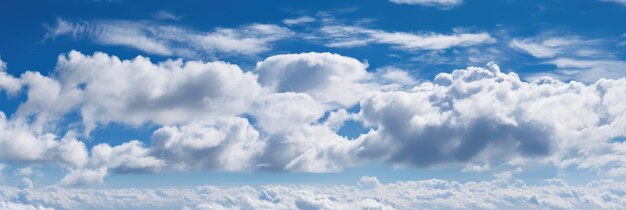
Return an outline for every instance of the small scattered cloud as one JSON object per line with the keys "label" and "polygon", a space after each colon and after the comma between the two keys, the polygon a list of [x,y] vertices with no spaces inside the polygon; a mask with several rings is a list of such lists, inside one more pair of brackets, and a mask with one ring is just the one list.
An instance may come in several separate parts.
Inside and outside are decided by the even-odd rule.
{"label": "small scattered cloud", "polygon": [[418,5],[424,6],[435,7],[446,9],[454,7],[461,5],[464,1],[465,0],[388,0],[391,2],[397,4]]}
{"label": "small scattered cloud", "polygon": [[182,19],[184,17],[180,15],[176,15],[170,12],[166,11],[158,11],[160,12],[156,12],[153,16],[153,18],[160,20],[169,20],[178,21]]}
{"label": "small scattered cloud", "polygon": [[283,20],[283,23],[290,26],[307,24],[308,23],[315,22],[316,20],[315,18],[308,16],[300,16],[302,17],[287,19]]}

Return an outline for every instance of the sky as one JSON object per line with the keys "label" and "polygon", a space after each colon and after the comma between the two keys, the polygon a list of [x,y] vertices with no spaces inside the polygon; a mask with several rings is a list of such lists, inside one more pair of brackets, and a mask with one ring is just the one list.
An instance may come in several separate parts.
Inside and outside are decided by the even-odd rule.
{"label": "sky", "polygon": [[20,1],[0,0],[0,209],[536,209],[623,209],[626,204],[626,27],[626,0],[446,0],[194,1],[102,0]]}

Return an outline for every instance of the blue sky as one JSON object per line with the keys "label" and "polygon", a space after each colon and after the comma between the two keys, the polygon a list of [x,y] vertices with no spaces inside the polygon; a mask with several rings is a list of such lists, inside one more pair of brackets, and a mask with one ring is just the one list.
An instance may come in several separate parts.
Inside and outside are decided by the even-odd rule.
{"label": "blue sky", "polygon": [[[0,112],[0,182],[6,188],[0,195],[3,205],[43,205],[65,210],[67,205],[11,199],[11,189],[41,189],[38,195],[46,195],[44,187],[103,190],[126,188],[151,189],[169,187],[266,185],[351,186],[374,177],[378,184],[437,179],[462,182],[523,182],[542,188],[557,179],[572,184],[585,184],[605,180],[624,181],[626,170],[626,79],[626,2],[622,0],[497,0],[491,1],[457,0],[287,1],[132,1],[128,0],[4,1],[0,1]],[[552,209],[548,202],[534,204],[530,204]],[[88,204],[74,208],[104,208]],[[394,209],[408,206],[385,203]],[[188,207],[201,209],[195,202]]]}

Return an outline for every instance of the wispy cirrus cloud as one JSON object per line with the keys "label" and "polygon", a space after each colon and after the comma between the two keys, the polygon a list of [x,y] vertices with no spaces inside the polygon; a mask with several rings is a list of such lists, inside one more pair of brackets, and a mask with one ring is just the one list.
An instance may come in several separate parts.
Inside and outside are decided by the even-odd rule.
{"label": "wispy cirrus cloud", "polygon": [[607,54],[601,50],[601,40],[586,40],[582,37],[576,36],[560,36],[546,35],[534,38],[516,38],[509,42],[509,46],[516,50],[523,52],[538,58],[550,58],[566,56],[587,57],[592,57],[601,55],[602,54]]}
{"label": "wispy cirrus cloud", "polygon": [[371,29],[359,26],[352,26],[331,24],[320,27],[320,32],[327,40],[326,47],[346,48],[357,47],[372,44],[380,44],[389,45],[395,48],[406,51],[429,50],[440,50],[457,47],[465,47],[493,43],[497,40],[489,34],[484,32],[480,33],[462,33],[444,34],[429,32],[419,33],[397,32],[392,32],[375,29]]}
{"label": "wispy cirrus cloud", "polygon": [[307,23],[315,22],[316,20],[315,18],[308,16],[301,16],[301,17],[286,19],[283,20],[283,23],[290,26],[306,24]]}
{"label": "wispy cirrus cloud", "polygon": [[460,5],[465,1],[463,0],[388,0],[391,2],[397,4],[417,5],[444,8],[449,8],[454,7]]}
{"label": "wispy cirrus cloud", "polygon": [[183,27],[158,23],[150,21],[122,21],[118,20],[98,21],[70,21],[62,19],[58,19],[55,25],[49,27],[44,39],[52,39],[65,36],[88,39],[99,44],[123,46],[140,50],[147,53],[166,56],[179,56],[186,57],[213,56],[219,53],[241,55],[254,55],[269,51],[272,43],[290,37],[294,33],[290,30],[280,26],[269,24],[251,24],[236,28],[217,28],[210,32],[199,31]]}
{"label": "wispy cirrus cloud", "polygon": [[180,15],[176,15],[170,12],[163,10],[158,12],[157,11],[154,15],[153,13],[153,18],[160,20],[170,20],[177,21],[182,19],[183,17]]}
{"label": "wispy cirrus cloud", "polygon": [[624,5],[625,7],[626,5],[626,0],[600,0],[598,1],[608,2],[612,2]]}
{"label": "wispy cirrus cloud", "polygon": [[575,80],[590,83],[602,78],[622,78],[626,75],[622,69],[626,69],[626,62],[619,60],[615,54],[609,49],[611,48],[605,41],[594,39],[586,39],[580,36],[564,35],[545,34],[540,36],[529,38],[515,38],[509,42],[509,46],[518,51],[529,55],[542,61],[542,62],[555,65],[557,69],[553,72],[546,72],[529,75],[530,79],[543,75],[548,75],[552,77],[564,80]]}

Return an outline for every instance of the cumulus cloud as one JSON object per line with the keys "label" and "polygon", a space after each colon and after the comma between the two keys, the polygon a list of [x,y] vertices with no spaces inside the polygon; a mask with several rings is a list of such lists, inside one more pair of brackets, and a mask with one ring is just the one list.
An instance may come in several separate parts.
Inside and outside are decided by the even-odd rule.
{"label": "cumulus cloud", "polygon": [[54,161],[73,166],[80,166],[84,164],[86,153],[84,144],[69,135],[59,139],[54,134],[48,133],[38,134],[29,127],[23,121],[7,119],[4,113],[0,111],[0,143],[1,149],[0,160],[5,161],[24,161],[28,162],[35,161]]}
{"label": "cumulus cloud", "polygon": [[[427,167],[452,164],[466,165],[465,171],[488,171],[493,166],[508,164],[522,168],[529,163],[597,171],[606,176],[620,176],[626,173],[626,143],[612,140],[626,135],[626,104],[620,100],[626,97],[626,79],[602,79],[590,84],[575,82],[566,83],[550,78],[543,78],[530,82],[522,81],[516,73],[503,73],[495,63],[489,63],[484,67],[470,67],[439,74],[431,81],[418,81],[402,70],[390,67],[368,72],[368,64],[352,58],[330,53],[307,53],[275,55],[260,62],[247,72],[235,65],[222,62],[205,62],[173,60],[155,63],[143,57],[125,60],[102,53],[87,55],[74,51],[60,56],[54,73],[49,76],[28,72],[13,78],[25,85],[26,99],[12,118],[0,114],[0,161],[52,162],[61,166],[69,172],[59,183],[65,185],[100,183],[111,173],[158,172],[163,170],[274,171],[330,172],[361,164],[380,163],[409,167]],[[132,140],[122,139],[119,145],[99,144],[88,149],[80,139],[83,135],[71,129],[60,137],[54,134],[67,129],[58,121],[73,112],[81,116],[78,123],[88,132],[110,123],[132,126],[153,125],[157,127],[150,139]],[[357,137],[343,137],[337,133],[347,119],[359,123],[368,131]],[[324,198],[303,199],[301,205],[327,205]],[[501,178],[514,178],[514,173],[500,175]],[[59,104],[45,106],[52,101]]]}
{"label": "cumulus cloud", "polygon": [[625,123],[624,106],[616,100],[624,91],[625,80],[600,80],[590,86],[577,82],[563,83],[549,78],[545,78],[530,83],[521,81],[515,73],[502,73],[496,65],[490,64],[485,68],[472,67],[438,75],[433,81],[420,84],[409,91],[394,91],[380,93],[361,102],[361,114],[366,124],[378,128],[361,138],[361,149],[357,154],[362,158],[377,157],[390,163],[420,167],[452,162],[489,162],[495,160],[505,160],[517,157],[541,160],[551,162],[560,167],[575,165],[582,168],[597,168],[608,167],[614,169],[624,167],[624,153],[619,151],[623,143],[610,141],[616,137],[623,136]]}
{"label": "cumulus cloud", "polygon": [[366,69],[369,65],[353,58],[329,53],[302,53],[300,54],[288,54],[272,56],[257,64],[255,72],[259,77],[259,83],[272,89],[277,92],[294,92],[307,93],[318,101],[330,106],[334,105],[349,106],[357,102],[363,97],[369,93],[369,87],[362,82],[369,78]]}
{"label": "cumulus cloud", "polygon": [[20,90],[21,89],[21,85],[19,80],[10,75],[6,73],[7,66],[6,62],[0,59],[0,91],[5,91],[9,94],[14,94]]}
{"label": "cumulus cloud", "polygon": [[225,187],[201,186],[190,188],[102,189],[68,189],[56,187],[50,187],[34,189],[21,189],[10,187],[0,187],[0,206],[4,209],[41,209],[52,208],[60,210],[65,209],[243,209],[421,209],[570,209],[574,208],[593,209],[622,209],[626,202],[626,183],[617,181],[605,180],[591,182],[587,184],[571,185],[559,179],[548,179],[542,183],[531,185],[521,181],[490,180],[490,181],[461,183],[454,181],[439,180],[405,181],[383,184],[379,183],[375,177],[362,177],[360,186],[345,186],[269,185],[254,187],[247,186]]}
{"label": "cumulus cloud", "polygon": [[35,169],[32,168],[34,167],[27,166],[29,167],[20,168],[16,173],[21,176],[31,176],[35,174],[36,173]]}
{"label": "cumulus cloud", "polygon": [[283,93],[275,93],[264,96],[257,101],[253,113],[258,122],[258,126],[265,131],[269,133],[279,133],[290,132],[315,122],[324,115],[325,110],[321,103],[318,102],[309,95],[304,93],[285,92]]}
{"label": "cumulus cloud", "polygon": [[211,170],[240,171],[248,170],[252,168],[253,159],[260,155],[264,146],[264,142],[259,139],[259,133],[250,125],[246,119],[240,118],[234,118],[217,121],[197,122],[178,127],[172,126],[166,126],[159,129],[152,134],[152,141],[151,154],[166,161],[169,167],[181,170],[207,169]]}
{"label": "cumulus cloud", "polygon": [[430,6],[444,8],[448,8],[460,5],[463,3],[463,0],[388,0],[391,2],[397,4],[419,5],[426,6]]}
{"label": "cumulus cloud", "polygon": [[131,173],[136,172],[140,173],[147,172],[156,172],[165,166],[164,160],[159,159],[151,154],[149,150],[140,142],[137,139],[114,146],[104,143],[99,144],[91,148],[91,151],[88,155],[85,149],[80,160],[84,164],[67,167],[68,173],[58,183],[63,186],[77,186],[103,183],[106,176],[112,171],[118,173]]}
{"label": "cumulus cloud", "polygon": [[[205,63],[193,61],[170,60],[156,64],[152,63],[149,59],[140,56],[132,60],[124,60],[102,53],[96,53],[92,56],[84,55],[73,50],[69,54],[60,56],[57,65],[56,72],[59,76],[58,80],[63,84],[64,89],[81,92],[80,112],[87,131],[91,130],[99,124],[106,124],[110,122],[119,122],[132,125],[141,125],[147,122],[162,124],[182,123],[212,117],[237,115],[246,111],[251,101],[261,91],[254,74],[243,72],[238,66],[222,62],[213,62]],[[36,107],[41,111],[48,108]],[[45,105],[38,102],[33,102],[41,106]],[[24,104],[30,104],[30,99]]]}
{"label": "cumulus cloud", "polygon": [[444,34],[430,32],[420,33],[396,32],[392,32],[381,30],[365,28],[360,26],[351,26],[331,24],[320,27],[320,31],[327,40],[326,47],[348,48],[362,46],[370,44],[381,44],[390,45],[395,48],[407,51],[428,50],[441,50],[456,47],[465,47],[493,43],[497,40],[487,33],[466,33]]}
{"label": "cumulus cloud", "polygon": [[[176,26],[147,21],[116,21],[118,20],[88,22],[84,21],[70,21],[62,19],[58,19],[55,25],[49,27],[44,39],[51,39],[63,36],[69,36],[73,38],[85,38],[103,45],[113,45],[130,47],[151,54],[167,56],[198,57],[211,56],[218,54],[253,55],[270,50],[272,43],[289,37],[293,34],[289,29],[280,26],[269,24],[252,24],[236,28],[218,28],[209,32],[200,31]],[[162,14],[158,17],[173,18],[166,14]]]}

